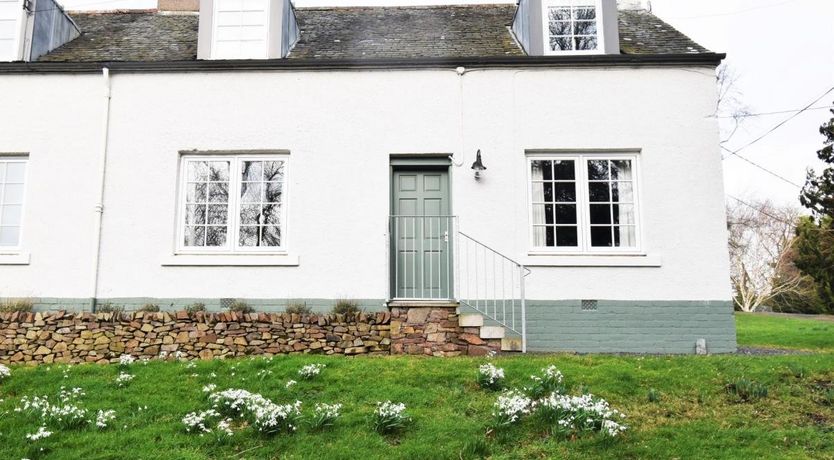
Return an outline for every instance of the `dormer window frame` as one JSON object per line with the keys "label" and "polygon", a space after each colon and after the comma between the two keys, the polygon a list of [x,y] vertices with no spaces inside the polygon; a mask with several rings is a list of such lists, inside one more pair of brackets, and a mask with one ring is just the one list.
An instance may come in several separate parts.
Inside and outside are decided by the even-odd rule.
{"label": "dormer window frame", "polygon": [[[603,0],[542,0],[542,21],[543,49],[544,55],[552,56],[565,55],[589,55],[606,54],[605,28],[603,22]],[[570,22],[572,31],[570,35],[563,35],[573,40],[577,35],[574,34],[573,25],[575,21],[573,14],[574,7],[593,6],[595,12],[594,16],[594,20],[596,24],[596,39],[597,45],[595,49],[591,50],[552,50],[550,44],[551,37],[550,28],[550,8],[566,7],[571,9],[571,17]]]}
{"label": "dormer window frame", "polygon": [[[211,36],[211,52],[210,50],[211,59],[269,59],[269,54],[270,48],[269,43],[270,35],[271,19],[272,0],[262,0],[265,5],[263,13],[264,17],[263,32],[262,40],[264,49],[262,55],[258,56],[247,56],[231,57],[219,56],[218,49],[219,35],[219,29],[224,26],[219,24],[220,12],[220,5],[224,3],[224,0],[214,0],[212,3],[212,14],[213,18]],[[242,5],[246,3],[246,0],[238,0]],[[245,13],[245,9],[240,13]],[[237,40],[242,42],[247,40]]]}

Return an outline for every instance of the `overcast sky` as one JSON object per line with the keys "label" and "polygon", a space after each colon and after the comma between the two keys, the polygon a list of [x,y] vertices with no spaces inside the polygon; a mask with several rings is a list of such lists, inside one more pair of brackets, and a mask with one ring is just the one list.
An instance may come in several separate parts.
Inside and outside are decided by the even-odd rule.
{"label": "overcast sky", "polygon": [[[652,0],[654,13],[711,50],[728,53],[727,61],[739,76],[736,86],[750,112],[759,113],[798,110],[820,96],[834,85],[834,0]],[[756,143],[743,149],[739,154],[796,184],[803,184],[807,166],[819,166],[815,153],[823,144],[817,127],[832,116],[827,110],[813,109],[800,114]],[[744,199],[770,198],[781,203],[797,203],[799,188],[763,171],[735,156],[731,156],[724,161],[726,192]],[[747,118],[725,147],[734,150],[744,146],[794,114],[792,112]],[[481,0],[295,0],[296,6],[321,6],[485,3]],[[156,0],[64,0],[63,4],[69,9],[154,8]],[[834,105],[834,90],[813,106],[822,107]],[[725,128],[729,128],[733,121],[723,120]],[[511,0],[500,3],[515,3]]]}

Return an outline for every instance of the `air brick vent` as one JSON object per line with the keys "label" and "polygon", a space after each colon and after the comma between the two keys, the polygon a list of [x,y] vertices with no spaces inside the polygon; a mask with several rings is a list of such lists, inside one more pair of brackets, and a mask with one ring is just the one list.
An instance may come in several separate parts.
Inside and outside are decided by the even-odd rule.
{"label": "air brick vent", "polygon": [[584,311],[597,311],[598,307],[598,301],[596,300],[582,300],[581,303],[581,310]]}

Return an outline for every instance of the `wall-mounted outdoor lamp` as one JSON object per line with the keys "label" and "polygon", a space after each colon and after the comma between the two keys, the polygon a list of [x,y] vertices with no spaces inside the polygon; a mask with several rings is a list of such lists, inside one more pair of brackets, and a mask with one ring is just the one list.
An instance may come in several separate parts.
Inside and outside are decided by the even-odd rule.
{"label": "wall-mounted outdoor lamp", "polygon": [[476,180],[480,180],[481,172],[487,170],[482,161],[480,148],[477,152],[475,161],[472,165],[471,170],[472,168],[475,172],[474,176]]}

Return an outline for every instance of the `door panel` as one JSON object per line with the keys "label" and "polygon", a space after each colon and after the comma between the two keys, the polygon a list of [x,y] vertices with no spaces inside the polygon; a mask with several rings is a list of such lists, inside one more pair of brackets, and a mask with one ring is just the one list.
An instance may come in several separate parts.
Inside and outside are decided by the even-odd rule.
{"label": "door panel", "polygon": [[436,170],[395,170],[393,178],[393,214],[391,226],[393,256],[392,265],[392,294],[394,298],[409,299],[447,299],[451,298],[452,254],[451,247],[452,219],[449,215],[448,172]]}

